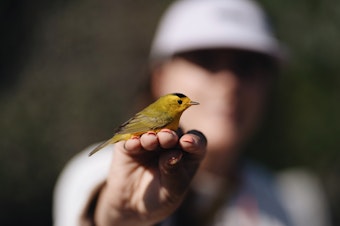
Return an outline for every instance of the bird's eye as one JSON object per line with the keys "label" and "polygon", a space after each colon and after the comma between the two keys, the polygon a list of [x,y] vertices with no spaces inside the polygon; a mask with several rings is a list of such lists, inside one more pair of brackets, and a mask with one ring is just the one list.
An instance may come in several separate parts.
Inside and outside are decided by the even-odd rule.
{"label": "bird's eye", "polygon": [[182,104],[182,100],[180,100],[176,101],[180,104]]}

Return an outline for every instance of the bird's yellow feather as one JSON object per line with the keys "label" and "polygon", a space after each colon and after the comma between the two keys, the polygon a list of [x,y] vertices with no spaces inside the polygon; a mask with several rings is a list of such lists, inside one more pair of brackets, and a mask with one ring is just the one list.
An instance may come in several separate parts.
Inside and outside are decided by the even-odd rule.
{"label": "bird's yellow feather", "polygon": [[110,139],[96,147],[95,149],[90,152],[90,156],[106,146],[123,140],[127,140],[135,136],[140,136],[145,133],[149,131],[159,132],[160,130],[165,128],[176,131],[179,125],[179,121],[182,114],[186,109],[193,105],[198,105],[198,102],[191,101],[188,97],[183,94],[179,93],[174,93],[172,94],[168,94],[159,98],[159,99],[145,108],[119,127],[114,134],[114,136]]}

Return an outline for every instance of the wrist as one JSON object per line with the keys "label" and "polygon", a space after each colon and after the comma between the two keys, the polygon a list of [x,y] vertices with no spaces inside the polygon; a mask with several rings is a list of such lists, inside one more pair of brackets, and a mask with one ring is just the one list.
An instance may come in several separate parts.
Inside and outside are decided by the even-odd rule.
{"label": "wrist", "polygon": [[94,225],[99,226],[136,226],[134,225],[143,226],[148,226],[155,225],[150,221],[152,220],[147,218],[140,215],[134,211],[124,209],[124,205],[122,205],[122,208],[117,208],[110,202],[112,194],[109,194],[109,189],[105,186],[104,186],[99,196],[97,204],[94,213]]}

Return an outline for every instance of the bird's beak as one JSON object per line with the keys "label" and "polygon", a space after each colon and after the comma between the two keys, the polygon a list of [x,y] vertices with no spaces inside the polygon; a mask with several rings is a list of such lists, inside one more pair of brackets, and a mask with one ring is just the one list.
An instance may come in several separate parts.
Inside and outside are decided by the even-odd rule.
{"label": "bird's beak", "polygon": [[190,101],[190,103],[188,104],[193,105],[199,105],[199,103],[194,101]]}

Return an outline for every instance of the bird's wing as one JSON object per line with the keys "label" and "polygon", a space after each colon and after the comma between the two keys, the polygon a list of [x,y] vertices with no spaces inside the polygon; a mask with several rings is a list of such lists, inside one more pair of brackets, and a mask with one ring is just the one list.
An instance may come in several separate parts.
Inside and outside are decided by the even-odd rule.
{"label": "bird's wing", "polygon": [[117,129],[116,134],[137,133],[142,132],[146,132],[148,131],[157,129],[162,128],[169,124],[173,119],[165,114],[157,115],[157,117],[147,116],[145,114],[137,113],[137,114],[126,122],[124,123]]}

